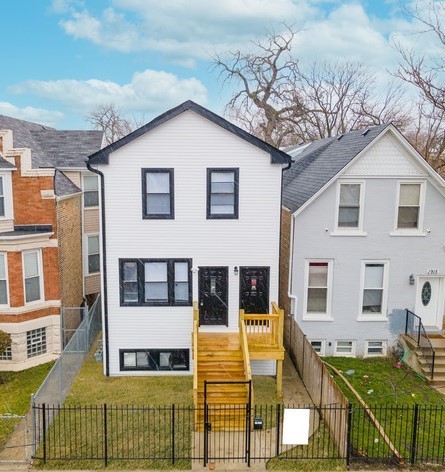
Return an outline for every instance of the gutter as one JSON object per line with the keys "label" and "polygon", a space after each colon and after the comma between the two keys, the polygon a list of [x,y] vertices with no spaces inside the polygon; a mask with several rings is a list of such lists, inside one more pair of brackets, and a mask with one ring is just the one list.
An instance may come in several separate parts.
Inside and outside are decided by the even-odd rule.
{"label": "gutter", "polygon": [[100,186],[101,192],[101,221],[102,251],[102,269],[103,291],[102,297],[103,301],[103,323],[105,346],[105,375],[109,377],[109,341],[108,318],[107,286],[107,277],[106,254],[106,238],[105,215],[105,197],[104,178],[104,174],[100,171],[91,167],[88,160],[86,163],[88,170],[98,175],[99,175],[101,184]]}

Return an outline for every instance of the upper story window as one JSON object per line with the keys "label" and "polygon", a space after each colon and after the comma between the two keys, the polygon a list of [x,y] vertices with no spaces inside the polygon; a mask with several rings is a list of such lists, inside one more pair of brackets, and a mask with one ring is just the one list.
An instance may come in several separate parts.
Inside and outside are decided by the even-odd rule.
{"label": "upper story window", "polygon": [[332,261],[307,261],[306,272],[307,272],[306,281],[304,319],[313,319],[317,317],[317,315],[324,317],[330,317],[330,302]]}
{"label": "upper story window", "polygon": [[5,197],[4,184],[4,180],[3,176],[0,176],[0,217],[5,217],[6,213],[5,208]]}
{"label": "upper story window", "polygon": [[84,207],[97,207],[99,204],[98,180],[98,175],[85,175],[83,178],[83,186],[84,194],[83,192],[84,200]]}
{"label": "upper story window", "polygon": [[192,304],[191,275],[191,259],[140,259],[136,260],[120,260],[120,271],[121,305],[125,305],[180,306],[188,306]]}
{"label": "upper story window", "polygon": [[174,219],[174,173],[173,169],[142,169],[142,181],[143,219]]}
{"label": "upper story window", "polygon": [[4,254],[0,254],[0,305],[8,305],[8,289],[7,266],[7,255],[3,253]]}
{"label": "upper story window", "polygon": [[42,299],[42,291],[41,260],[41,255],[39,250],[35,251],[31,251],[23,253],[24,284],[25,286],[25,302],[28,303],[38,301]]}
{"label": "upper story window", "polygon": [[363,211],[362,207],[363,197],[363,190],[364,184],[360,182],[340,183],[338,193],[338,206],[337,229],[340,230],[360,230],[363,225],[362,217]]}
{"label": "upper story window", "polygon": [[87,235],[88,265],[88,274],[92,274],[100,272],[100,262],[99,239],[99,235]]}
{"label": "upper story window", "polygon": [[388,262],[372,261],[368,262],[364,262],[362,266],[362,298],[360,318],[364,320],[375,316],[379,318],[386,318],[387,293],[388,277]]}
{"label": "upper story window", "polygon": [[399,183],[399,189],[396,228],[398,230],[406,231],[415,230],[421,230],[422,226],[423,211],[423,191],[424,183]]}
{"label": "upper story window", "polygon": [[235,168],[233,169],[207,169],[207,219],[238,219],[239,192],[239,169]]}

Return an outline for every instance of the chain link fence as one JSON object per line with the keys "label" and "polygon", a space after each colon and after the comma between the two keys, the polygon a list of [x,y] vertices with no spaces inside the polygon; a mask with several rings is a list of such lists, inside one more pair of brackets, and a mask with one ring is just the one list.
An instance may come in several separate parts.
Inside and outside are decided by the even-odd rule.
{"label": "chain link fence", "polygon": [[[59,357],[37,392],[32,399],[32,404],[62,405],[87,355],[101,328],[101,303],[99,295],[94,303],[86,314],[78,327],[71,336],[60,357]],[[47,418],[51,422],[51,418]]]}

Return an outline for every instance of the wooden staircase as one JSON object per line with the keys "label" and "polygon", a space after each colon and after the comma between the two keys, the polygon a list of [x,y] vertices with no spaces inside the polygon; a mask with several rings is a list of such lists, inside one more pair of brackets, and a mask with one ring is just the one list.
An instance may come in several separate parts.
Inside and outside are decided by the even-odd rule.
{"label": "wooden staircase", "polygon": [[198,376],[197,381],[197,399],[196,403],[199,409],[197,417],[198,429],[202,431],[204,420],[204,382],[222,382],[215,384],[208,384],[206,395],[209,412],[209,421],[213,430],[238,429],[244,429],[246,420],[246,411],[245,407],[249,401],[249,390],[248,385],[241,383],[223,383],[227,382],[242,382],[246,381],[243,354],[240,342],[240,337],[238,333],[212,333],[198,332],[198,348],[197,367]]}

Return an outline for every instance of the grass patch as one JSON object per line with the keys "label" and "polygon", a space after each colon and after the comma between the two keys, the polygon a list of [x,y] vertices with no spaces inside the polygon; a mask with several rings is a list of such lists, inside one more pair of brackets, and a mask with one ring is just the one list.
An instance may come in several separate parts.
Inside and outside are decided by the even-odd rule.
{"label": "grass patch", "polygon": [[279,399],[276,394],[276,385],[275,378],[268,376],[253,376],[254,400],[256,404],[273,404],[282,403]]}
{"label": "grass patch", "polygon": [[[445,396],[433,389],[414,371],[404,364],[399,368],[395,367],[396,360],[392,358],[368,358],[364,359],[337,357],[327,357],[322,359],[340,370],[357,391],[367,404],[378,405],[413,405],[417,404],[440,405],[445,405]],[[344,393],[351,402],[357,403],[357,399],[339,377],[334,375],[336,381]],[[351,376],[344,373],[349,370],[356,370]]]}
{"label": "grass patch", "polygon": [[[0,415],[12,414],[21,416],[26,414],[30,407],[30,395],[36,392],[52,367],[53,361],[42,365],[19,372],[0,372]],[[0,420],[0,449],[2,449],[19,420]]]}
{"label": "grass patch", "polygon": [[[445,411],[445,398],[405,364],[398,369],[395,365],[397,361],[393,358],[374,358],[364,359],[331,357],[325,359],[327,363],[331,364],[341,371],[370,408],[394,446],[404,460],[408,462],[413,451],[417,460],[429,460],[443,462]],[[371,461],[393,460],[393,453],[362,408],[353,408],[352,417],[352,431],[351,438],[355,460]],[[358,406],[359,402],[340,377],[334,374],[334,378],[353,406]],[[416,446],[413,450],[413,434],[416,425]],[[414,409],[418,404],[418,414],[416,423]],[[347,370],[353,370],[355,373],[346,374]]]}

